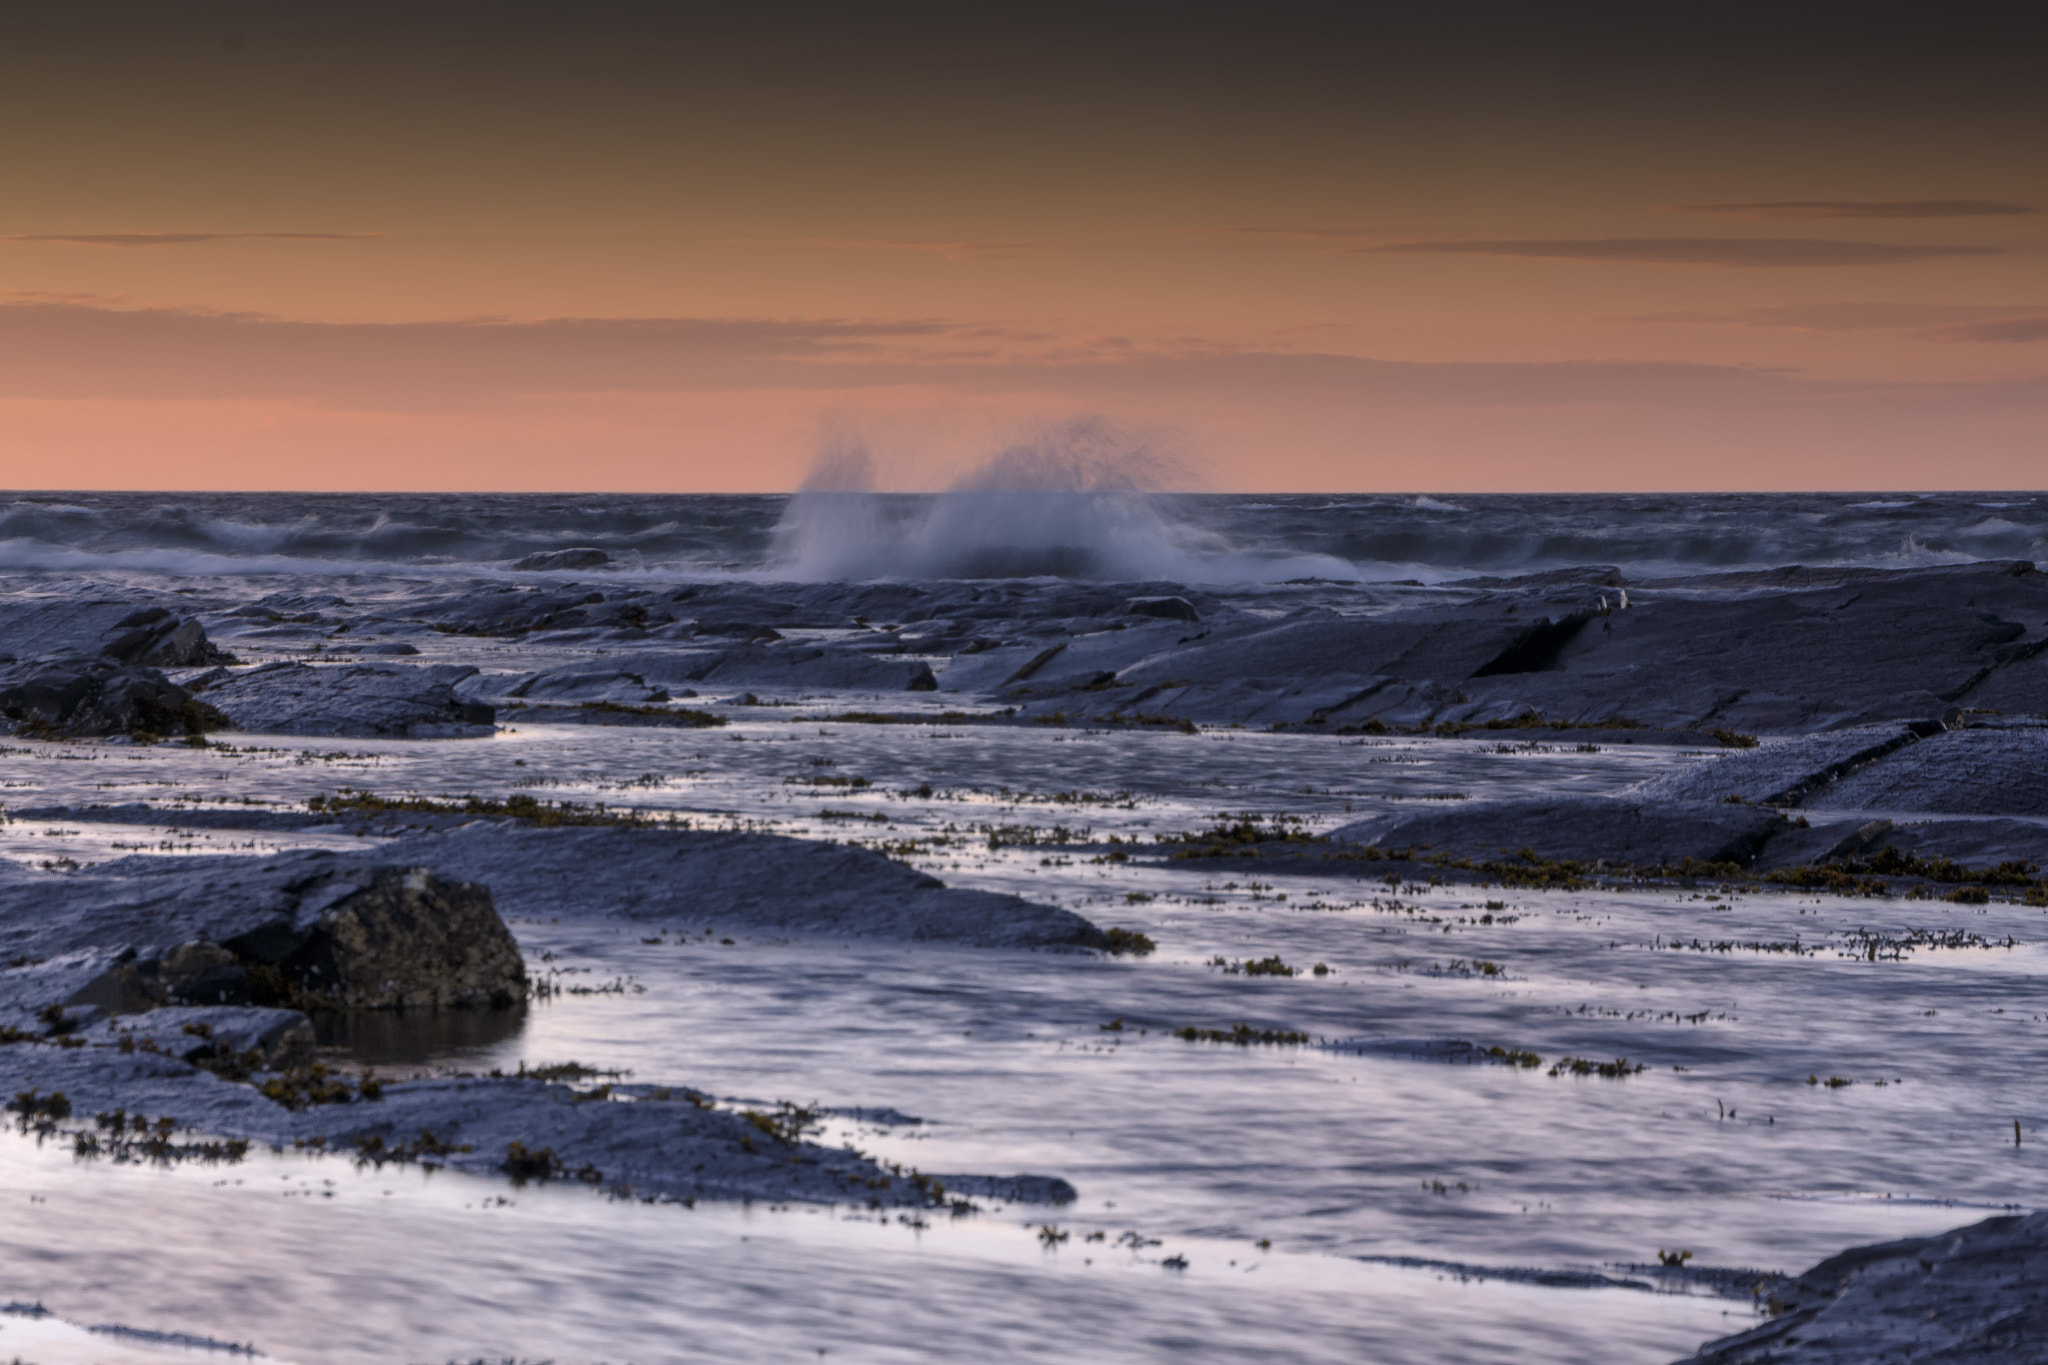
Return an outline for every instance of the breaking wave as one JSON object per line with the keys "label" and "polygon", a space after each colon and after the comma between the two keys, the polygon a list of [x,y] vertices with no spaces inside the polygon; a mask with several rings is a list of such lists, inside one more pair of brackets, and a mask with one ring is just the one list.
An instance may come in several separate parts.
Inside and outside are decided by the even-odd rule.
{"label": "breaking wave", "polygon": [[882,495],[873,491],[873,460],[863,444],[828,447],[776,528],[774,569],[801,580],[1055,577],[1123,581],[1245,582],[1308,576],[1358,577],[1356,567],[1335,558],[1280,548],[1246,551],[1220,532],[1174,516],[1163,499],[1163,487],[1186,478],[1184,467],[1143,438],[1091,419],[1045,430],[1000,450],[939,495]]}

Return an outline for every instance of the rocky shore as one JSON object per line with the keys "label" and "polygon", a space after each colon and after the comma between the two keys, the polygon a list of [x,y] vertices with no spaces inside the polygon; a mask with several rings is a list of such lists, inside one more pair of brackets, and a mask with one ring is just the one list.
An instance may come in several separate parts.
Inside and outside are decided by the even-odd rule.
{"label": "rocky shore", "polygon": [[[1255,825],[1141,855],[1194,870],[1211,854],[1322,863],[1334,871],[1556,886],[1634,877],[1908,896],[2048,898],[2048,577],[2017,561],[1910,570],[1804,569],[1632,582],[1605,568],[1433,585],[1299,583],[1230,589],[1034,580],[858,584],[652,583],[575,549],[535,557],[488,581],[367,581],[340,592],[244,595],[217,579],[174,590],[37,583],[0,594],[0,725],[21,738],[204,746],[219,735],[482,741],[507,726],[590,725],[716,731],[739,715],[996,728],[1285,732],[1352,742],[1404,737],[1471,745],[1625,746],[1689,756],[1622,790],[1555,791],[1373,810],[1310,839]],[[1103,926],[1020,896],[954,888],[867,848],[758,833],[694,830],[618,816],[337,794],[312,811],[211,811],[224,828],[363,834],[363,850],[242,857],[131,857],[70,870],[0,863],[0,1083],[19,1123],[92,1148],[146,1142],[208,1160],[249,1141],[588,1184],[655,1199],[754,1198],[942,1206],[962,1198],[1060,1202],[1074,1191],[1055,1177],[910,1174],[813,1141],[823,1114],[795,1108],[737,1108],[702,1092],[580,1075],[444,1075],[381,1081],[316,1052],[309,1011],[518,1009],[536,985],[516,935],[521,920],[570,917],[676,933],[915,943],[1080,954],[1115,946]],[[2038,1215],[1836,1256],[1779,1290],[1768,1323],[1704,1350],[1697,1361],[2025,1360],[2039,1332]],[[38,806],[15,812],[41,820],[151,821],[155,810]]]}

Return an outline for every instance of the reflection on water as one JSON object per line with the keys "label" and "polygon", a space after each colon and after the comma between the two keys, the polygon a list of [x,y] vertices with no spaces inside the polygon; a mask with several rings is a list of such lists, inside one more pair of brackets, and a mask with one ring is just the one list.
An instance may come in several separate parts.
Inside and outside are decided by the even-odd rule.
{"label": "reflection on water", "polygon": [[[227,1171],[88,1166],[10,1133],[0,1144],[0,1300],[41,1298],[74,1322],[124,1322],[254,1342],[301,1364],[501,1357],[564,1362],[691,1359],[949,1360],[1042,1354],[1134,1360],[1658,1362],[1749,1321],[1748,1303],[1460,1280],[1351,1259],[1407,1255],[1488,1266],[1613,1267],[1677,1246],[1702,1263],[1794,1270],[1850,1243],[1925,1233],[2048,1196],[2037,1125],[2042,915],[2036,908],[1654,891],[1546,894],[1321,878],[1273,864],[1149,865],[964,837],[903,853],[953,884],[1015,891],[1152,935],[1162,947],[1145,962],[868,943],[695,942],[606,923],[514,923],[527,955],[642,990],[538,1000],[522,1011],[339,1015],[321,1021],[321,1041],[373,1066],[491,1069],[572,1061],[735,1098],[894,1109],[929,1121],[890,1128],[836,1121],[830,1137],[929,1172],[1057,1173],[1082,1191],[1069,1209],[1005,1211],[922,1227],[851,1210],[645,1207],[569,1191],[268,1152]],[[303,741],[207,751],[18,743],[2,757],[16,808],[186,796],[301,804],[346,782],[392,795],[526,791],[843,839],[908,841],[990,821],[1147,841],[1231,811],[1292,812],[1319,829],[1408,799],[1613,790],[1692,758],[1666,748],[1324,738],[1225,731],[1189,735],[740,721],[715,734],[525,726],[489,742]],[[1310,1048],[1242,1048],[1181,1041],[1170,1030],[1244,1023],[1338,1039],[1449,1040],[1648,1066],[1623,1080]],[[16,822],[6,854],[103,853],[160,832]],[[1994,947],[1916,948],[1898,961],[1843,951],[1856,932],[1961,934]],[[869,785],[834,789],[829,802],[799,782],[822,756]],[[1248,978],[1209,964],[1271,957],[1328,974]],[[1071,1236],[1047,1250],[1034,1229],[1050,1218]]]}
{"label": "reflection on water", "polygon": [[[295,1365],[365,1365],[483,1359],[581,1365],[698,1361],[950,1362],[1016,1359],[1255,1362],[1529,1362],[1533,1365],[1657,1365],[1753,1320],[1748,1304],[1623,1290],[1563,1291],[1263,1250],[1249,1242],[1187,1237],[1141,1248],[1071,1240],[1048,1249],[1033,1226],[1007,1216],[934,1221],[822,1208],[614,1203],[579,1187],[528,1186],[259,1151],[235,1169],[78,1168],[64,1152],[0,1129],[0,1283],[76,1322],[112,1322],[248,1342]],[[37,1352],[37,1365],[83,1365],[106,1357]],[[1161,1265],[1168,1254],[1185,1255],[1186,1270]]]}
{"label": "reflection on water", "polygon": [[508,1009],[484,1009],[344,1011],[316,1013],[313,1018],[318,1045],[345,1051],[353,1061],[371,1066],[408,1067],[434,1062],[465,1069],[473,1058],[517,1038],[527,1022],[527,1007],[523,1004]]}

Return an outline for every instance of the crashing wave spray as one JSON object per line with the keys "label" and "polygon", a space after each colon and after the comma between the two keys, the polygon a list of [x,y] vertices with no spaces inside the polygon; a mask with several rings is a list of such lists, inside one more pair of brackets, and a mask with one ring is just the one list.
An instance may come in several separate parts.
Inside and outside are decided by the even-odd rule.
{"label": "crashing wave spray", "polygon": [[1231,550],[1220,538],[1169,517],[1158,503],[1161,490],[1189,480],[1184,466],[1150,440],[1093,418],[1042,429],[999,451],[942,493],[925,497],[887,496],[874,492],[873,459],[862,443],[829,445],[776,528],[777,570],[802,579],[1059,577],[1127,581],[1170,579],[1204,581],[1243,576],[1244,564],[1225,565]]}

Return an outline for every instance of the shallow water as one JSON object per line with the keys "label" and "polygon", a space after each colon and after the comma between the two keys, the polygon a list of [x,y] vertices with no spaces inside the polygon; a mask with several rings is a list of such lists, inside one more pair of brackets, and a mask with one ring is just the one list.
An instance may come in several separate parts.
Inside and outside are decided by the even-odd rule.
{"label": "shallow water", "polygon": [[[918,1228],[851,1210],[643,1207],[576,1192],[268,1154],[219,1171],[90,1167],[12,1136],[1,1147],[0,1299],[42,1299],[74,1321],[118,1321],[244,1340],[302,1362],[513,1356],[567,1360],[1014,1358],[1665,1361],[1750,1320],[1746,1301],[1458,1278],[1360,1258],[1610,1274],[1685,1249],[1697,1264],[1796,1270],[1851,1243],[1928,1232],[2048,1196],[2038,1146],[2042,909],[1636,889],[1568,893],[1388,884],[1372,864],[1098,862],[1108,836],[1146,840],[1236,811],[1298,815],[1309,830],[1412,802],[1627,785],[1699,756],[1665,746],[1332,738],[1243,732],[1090,734],[1031,726],[864,726],[774,716],[694,733],[514,724],[494,740],[401,742],[242,739],[212,749],[14,742],[0,756],[9,809],[148,802],[211,810],[293,806],[338,789],[599,800],[698,821],[878,843],[955,884],[1014,890],[1153,935],[1162,947],[1145,961],[867,943],[736,942],[607,922],[516,923],[527,952],[636,989],[540,1001],[497,1034],[336,1037],[366,1059],[488,1068],[570,1060],[738,1098],[897,1110],[916,1125],[835,1120],[829,1136],[925,1171],[1056,1173],[1081,1191],[1065,1210],[1010,1208]],[[170,813],[153,826],[25,820],[0,826],[0,854],[93,862],[138,843],[252,851],[311,841],[357,846],[346,832],[195,830]],[[1367,1049],[1190,1044],[1168,1031],[1244,1021]],[[1545,1066],[1455,1065],[1417,1055],[1449,1039],[1538,1052]],[[984,826],[1065,827],[1066,846],[989,846]],[[1644,1064],[1624,1079],[1547,1074],[1562,1056]],[[1304,975],[1248,978],[1208,965],[1274,955]],[[1963,932],[1975,947],[1931,948],[1909,931]],[[1033,1229],[1050,1218],[1069,1238],[1047,1249]]]}
{"label": "shallow water", "polygon": [[[338,1162],[260,1155],[228,1173],[115,1169],[83,1182],[66,1158],[0,1137],[0,1184],[13,1207],[0,1239],[7,1275],[74,1318],[160,1325],[204,1318],[213,1336],[258,1342],[272,1357],[297,1361],[555,1360],[559,1361],[1099,1359],[1552,1361],[1665,1359],[1750,1316],[1739,1303],[1610,1289],[1561,1292],[1189,1238],[1170,1244],[1191,1262],[1185,1271],[1161,1268],[1161,1247],[1134,1251],[1072,1239],[1051,1249],[1011,1218],[987,1217],[914,1226],[842,1209],[619,1205],[586,1193],[424,1176],[413,1170],[357,1171]],[[135,1236],[138,1204],[150,1210],[149,1237]],[[42,1362],[101,1358],[39,1350]]]}

